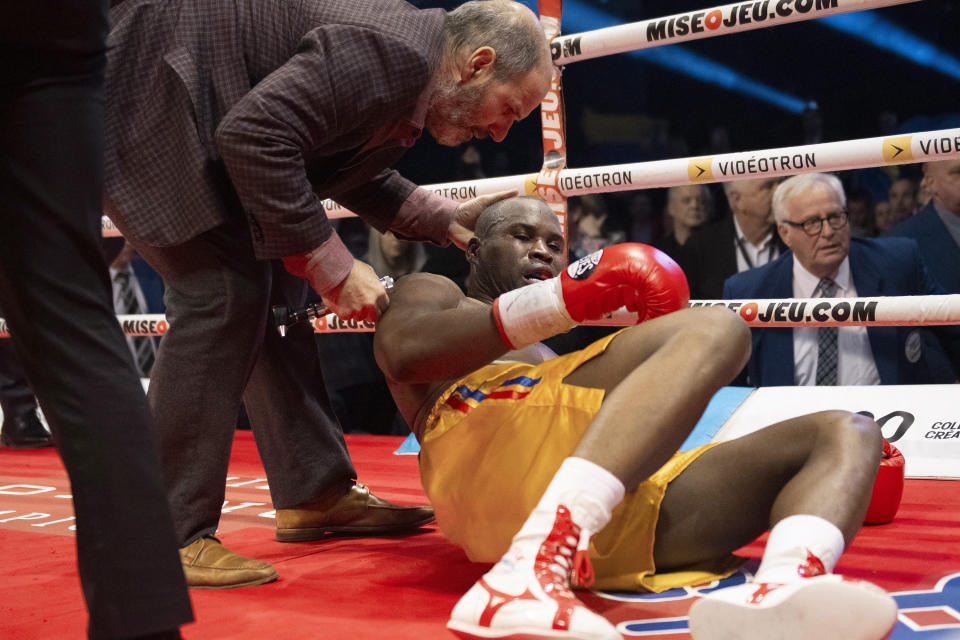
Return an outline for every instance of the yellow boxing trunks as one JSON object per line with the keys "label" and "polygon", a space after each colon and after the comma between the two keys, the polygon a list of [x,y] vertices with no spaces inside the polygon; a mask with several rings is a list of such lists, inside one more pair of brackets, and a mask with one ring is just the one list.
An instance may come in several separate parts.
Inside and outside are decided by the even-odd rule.
{"label": "yellow boxing trunks", "polygon": [[[495,562],[506,552],[512,538],[531,512],[564,459],[572,453],[600,406],[605,391],[561,383],[576,367],[603,352],[616,333],[581,350],[537,365],[514,363],[489,365],[458,381],[439,398],[426,421],[421,441],[420,466],[422,484],[434,508],[439,526],[449,540],[462,547],[473,562]],[[674,455],[669,462],[627,496],[613,512],[612,521],[592,539],[590,551],[598,589],[662,591],[674,587],[705,583],[731,574],[741,562],[734,555],[716,559],[715,563],[690,571],[656,574],[653,558],[654,536],[660,504],[668,483],[711,445]]]}

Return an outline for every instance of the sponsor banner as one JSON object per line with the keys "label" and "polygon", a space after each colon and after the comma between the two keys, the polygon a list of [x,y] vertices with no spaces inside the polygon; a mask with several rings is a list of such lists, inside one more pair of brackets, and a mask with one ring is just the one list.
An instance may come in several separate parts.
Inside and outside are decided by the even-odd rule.
{"label": "sponsor banner", "polygon": [[344,320],[332,313],[325,316],[316,318],[312,322],[315,333],[332,333],[355,332],[370,332],[375,331],[375,324],[371,322],[361,322],[353,320]]}
{"label": "sponsor banner", "polygon": [[928,296],[898,296],[867,298],[823,298],[766,300],[690,300],[689,307],[723,306],[735,312],[752,327],[848,326],[922,326],[960,324],[960,294]]}
{"label": "sponsor banner", "polygon": [[139,314],[137,315],[118,315],[117,318],[126,336],[161,336],[167,331],[168,325],[164,314]]}
{"label": "sponsor banner", "polygon": [[682,13],[555,38],[551,43],[551,52],[554,63],[559,66],[577,61],[691,40],[699,39],[825,17],[831,15],[903,4],[918,0],[752,0]]}
{"label": "sponsor banner", "polygon": [[713,441],[725,441],[745,435],[780,421],[817,411],[839,409],[867,415],[879,424],[885,437],[903,453],[906,463],[906,476],[912,478],[933,478],[960,479],[960,385],[892,385],[824,387],[820,386],[764,387],[755,389],[724,424]]}
{"label": "sponsor banner", "polygon": [[[557,215],[564,232],[564,239],[569,236],[566,225],[567,201],[557,186],[559,175],[566,165],[565,126],[565,109],[563,97],[560,69],[554,68],[550,89],[541,104],[541,123],[544,157],[541,173],[537,174],[535,187],[536,193],[551,209]],[[525,179],[522,193],[527,193],[527,184]],[[559,7],[554,7],[557,11],[555,18],[559,21]]]}

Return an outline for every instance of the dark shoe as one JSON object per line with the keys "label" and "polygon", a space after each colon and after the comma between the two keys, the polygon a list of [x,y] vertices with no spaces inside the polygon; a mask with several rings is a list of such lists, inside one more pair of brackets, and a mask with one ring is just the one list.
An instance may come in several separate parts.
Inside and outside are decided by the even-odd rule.
{"label": "dark shoe", "polygon": [[435,520],[433,508],[424,506],[405,507],[392,504],[373,495],[365,485],[353,481],[344,493],[335,490],[332,495],[326,495],[294,508],[276,510],[276,540],[282,542],[299,542],[317,540],[329,534],[342,534],[366,536],[400,532],[415,529]]}
{"label": "dark shoe", "polygon": [[222,589],[258,585],[275,580],[278,576],[276,570],[268,563],[244,557],[224,547],[219,540],[211,536],[199,539],[179,550],[185,576],[188,587],[198,589]]}
{"label": "dark shoe", "polygon": [[17,416],[5,417],[0,435],[0,445],[15,448],[39,448],[48,447],[53,445],[52,437],[42,423],[35,409]]}

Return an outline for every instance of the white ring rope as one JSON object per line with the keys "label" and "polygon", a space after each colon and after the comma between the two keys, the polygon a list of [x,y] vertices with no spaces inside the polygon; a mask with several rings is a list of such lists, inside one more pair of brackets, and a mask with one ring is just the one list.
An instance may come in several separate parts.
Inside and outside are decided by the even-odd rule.
{"label": "white ring rope", "polygon": [[[715,156],[693,157],[576,169],[563,169],[552,174],[555,184],[545,188],[556,188],[566,197],[578,195],[665,187],[701,183],[723,182],[815,172],[826,172],[960,158],[960,127],[895,136],[878,137],[723,154]],[[536,195],[545,186],[538,186],[538,173],[427,185],[422,186],[446,197],[462,202],[478,196],[516,189],[525,195]],[[323,204],[329,219],[351,217],[357,215],[327,198]],[[104,216],[104,235],[119,235],[114,225]]]}
{"label": "white ring rope", "polygon": [[550,42],[554,64],[559,66],[578,61],[681,42],[770,27],[782,24],[821,18],[833,15],[915,2],[920,0],[753,0],[682,13],[557,37]]}
{"label": "white ring rope", "polygon": [[[555,173],[555,188],[565,196],[665,187],[701,183],[723,182],[815,172],[829,172],[880,166],[953,159],[960,157],[960,127],[894,136],[878,137],[732,153],[702,157],[693,157],[576,169],[564,169]],[[515,189],[527,195],[538,195],[537,179],[540,174],[532,173],[494,178],[426,185],[424,187],[451,199],[465,201],[477,196]],[[322,202],[330,218],[350,217],[356,215],[328,198]]]}
{"label": "white ring rope", "polygon": [[689,307],[723,306],[736,312],[752,327],[816,327],[839,326],[924,326],[960,324],[960,294],[943,295],[871,297],[863,298],[823,298],[791,299],[711,300],[691,301]]}
{"label": "white ring rope", "polygon": [[[724,300],[693,300],[688,304],[691,308],[711,306],[724,306],[739,314],[750,327],[888,326],[927,326],[960,324],[960,294],[853,298],[766,299]],[[139,314],[135,315],[119,315],[118,320],[127,336],[162,336],[169,326],[163,314]],[[312,321],[316,333],[366,332],[375,330],[375,323],[342,320],[332,313]],[[592,325],[629,326],[634,322],[618,320],[618,313],[613,313],[611,317],[602,321],[587,323]],[[9,338],[9,331],[5,320],[0,317],[0,338]]]}

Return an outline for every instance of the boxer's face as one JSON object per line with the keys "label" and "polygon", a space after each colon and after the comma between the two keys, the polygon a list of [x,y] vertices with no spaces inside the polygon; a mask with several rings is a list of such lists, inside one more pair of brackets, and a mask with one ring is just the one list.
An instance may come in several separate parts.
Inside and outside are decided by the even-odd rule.
{"label": "boxer's face", "polygon": [[480,139],[489,137],[498,143],[504,139],[513,123],[526,117],[539,106],[549,88],[551,78],[549,69],[536,69],[506,82],[494,79],[489,71],[484,73],[482,69],[472,74],[464,73],[457,80],[438,87],[435,91],[426,115],[425,126],[432,136],[442,145],[455,146],[475,138]]}
{"label": "boxer's face", "polygon": [[481,241],[472,243],[468,250],[467,256],[475,268],[475,282],[491,299],[510,290],[559,275],[565,264],[563,233],[558,218],[544,202],[532,199],[519,199],[511,202],[506,215],[492,226]]}

